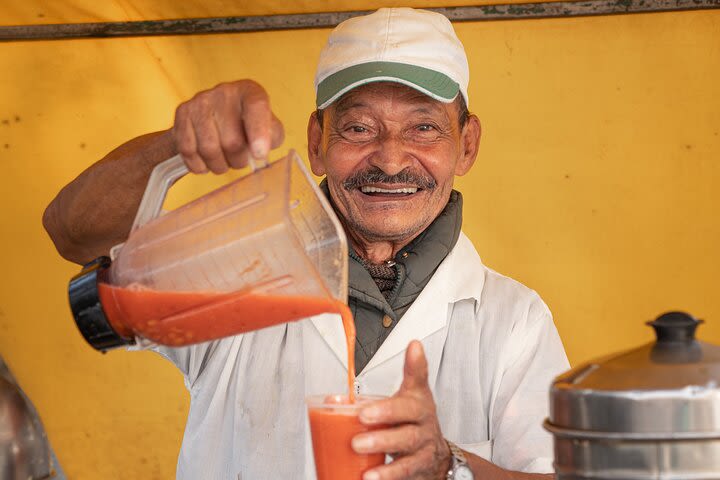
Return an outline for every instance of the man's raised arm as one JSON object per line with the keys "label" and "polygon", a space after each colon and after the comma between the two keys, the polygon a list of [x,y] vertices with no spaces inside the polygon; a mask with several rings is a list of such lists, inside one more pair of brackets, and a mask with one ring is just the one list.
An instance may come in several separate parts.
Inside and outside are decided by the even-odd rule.
{"label": "man's raised arm", "polygon": [[170,130],[141,136],[119,147],[80,174],[77,178],[63,188],[48,206],[43,216],[43,224],[60,254],[65,258],[76,263],[83,264],[99,256],[107,254],[113,245],[123,242],[127,237],[145,188],[149,175],[156,164],[175,153]]}
{"label": "man's raised arm", "polygon": [[230,168],[240,168],[246,165],[249,155],[262,159],[267,156],[270,149],[279,146],[283,139],[283,127],[271,111],[268,95],[260,85],[249,79],[222,84],[198,94],[178,107],[172,129],[142,136],[127,142],[87,169],[60,191],[47,208],[43,216],[43,224],[60,254],[68,260],[81,264],[108,253],[112,246],[126,240],[151,171],[160,162],[180,152],[189,168],[194,173],[223,173]]}

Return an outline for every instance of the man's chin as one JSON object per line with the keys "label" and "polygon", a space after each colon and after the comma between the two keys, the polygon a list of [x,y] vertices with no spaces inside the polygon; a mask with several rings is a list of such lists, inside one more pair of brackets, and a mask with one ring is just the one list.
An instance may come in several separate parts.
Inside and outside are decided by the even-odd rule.
{"label": "man's chin", "polygon": [[370,242],[391,242],[395,244],[401,244],[409,242],[423,231],[432,221],[431,203],[424,192],[403,199],[387,200],[381,201],[379,197],[369,201],[370,196],[357,193],[358,197],[348,203],[344,222],[349,229],[349,235]]}
{"label": "man's chin", "polygon": [[349,227],[353,232],[368,241],[377,242],[385,242],[402,243],[410,241],[423,231],[423,225],[412,225],[407,223],[407,217],[394,222],[392,218],[385,218],[377,222],[350,222]]}

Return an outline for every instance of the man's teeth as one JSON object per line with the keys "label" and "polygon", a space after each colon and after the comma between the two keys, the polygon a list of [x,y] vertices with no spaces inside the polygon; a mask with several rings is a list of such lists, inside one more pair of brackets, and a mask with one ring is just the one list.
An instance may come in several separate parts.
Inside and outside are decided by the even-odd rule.
{"label": "man's teeth", "polygon": [[396,194],[412,194],[417,192],[418,188],[414,187],[401,188],[397,189],[385,189],[376,187],[368,186],[364,186],[360,188],[362,193],[373,193]]}

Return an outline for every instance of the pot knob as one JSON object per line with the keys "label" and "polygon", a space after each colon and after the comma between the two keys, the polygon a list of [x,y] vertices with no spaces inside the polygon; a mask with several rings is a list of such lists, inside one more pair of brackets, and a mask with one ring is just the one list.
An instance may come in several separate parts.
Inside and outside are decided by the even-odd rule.
{"label": "pot knob", "polygon": [[698,326],[703,322],[684,312],[669,312],[660,316],[652,322],[647,322],[647,324],[653,327],[655,331],[658,343],[662,343],[691,342],[695,340],[695,333]]}

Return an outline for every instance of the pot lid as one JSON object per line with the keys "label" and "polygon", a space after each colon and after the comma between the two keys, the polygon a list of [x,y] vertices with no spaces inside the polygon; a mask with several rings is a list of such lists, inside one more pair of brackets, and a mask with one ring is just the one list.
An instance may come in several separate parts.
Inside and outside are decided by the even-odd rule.
{"label": "pot lid", "polygon": [[720,435],[720,347],[696,340],[695,331],[702,322],[683,312],[669,312],[648,323],[656,332],[656,341],[632,350],[615,354],[589,362],[573,369],[556,378],[550,392],[551,408],[550,423],[556,427],[578,430],[619,433],[623,432],[682,435],[703,432],[710,435]]}

